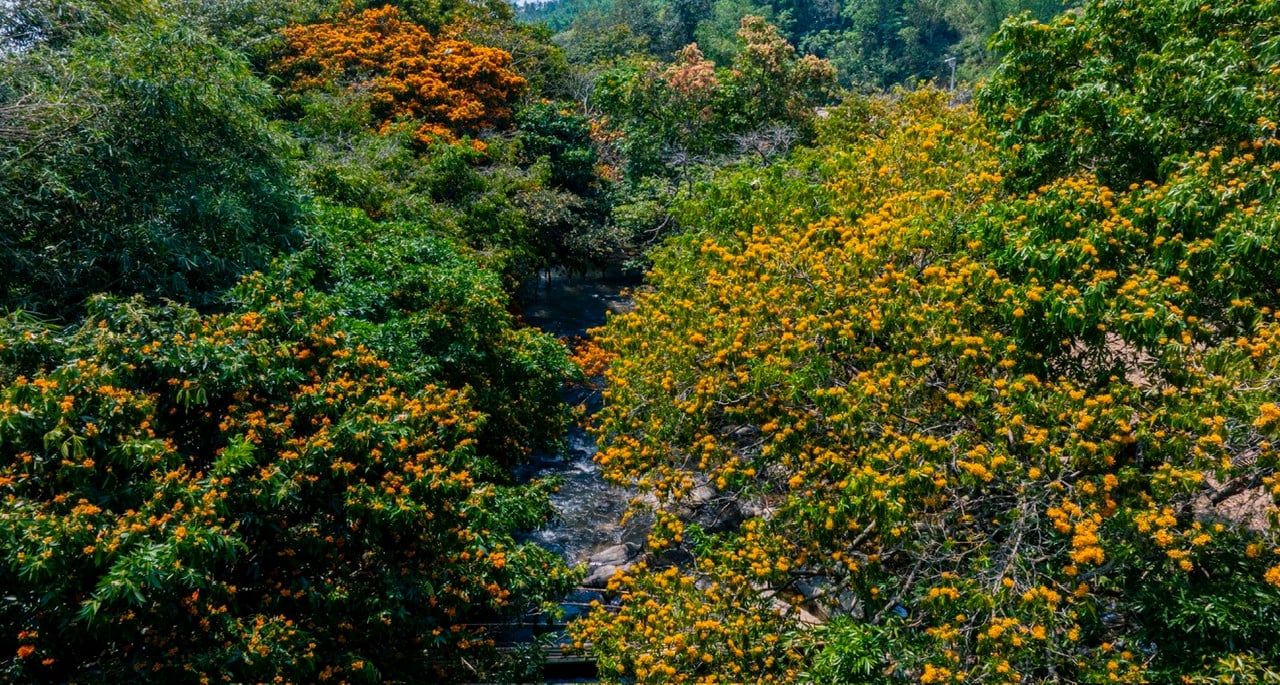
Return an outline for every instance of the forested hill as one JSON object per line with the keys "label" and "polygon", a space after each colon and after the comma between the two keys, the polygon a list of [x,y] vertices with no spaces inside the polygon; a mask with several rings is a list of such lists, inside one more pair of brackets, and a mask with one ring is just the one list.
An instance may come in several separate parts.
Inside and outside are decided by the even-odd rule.
{"label": "forested hill", "polygon": [[[1063,14],[1046,5],[962,2],[769,4],[646,1],[537,7],[556,27],[522,23],[505,0],[33,0],[0,4],[0,682],[540,682],[538,643],[498,645],[503,627],[559,620],[564,598],[588,577],[527,535],[552,520],[555,481],[523,480],[529,462],[564,450],[568,422],[584,419],[598,443],[598,472],[625,491],[637,540],[591,581],[600,594],[562,636],[612,683],[1280,683],[1280,19],[1280,0],[1089,0]],[[631,309],[581,340],[558,340],[521,320],[520,286],[553,267],[575,275],[606,267],[646,273]],[[964,80],[986,74],[971,92],[937,88],[948,55]],[[598,393],[592,418],[563,400],[573,383]]]}
{"label": "forested hill", "polygon": [[996,56],[986,44],[1004,19],[1025,13],[1043,21],[1079,3],[1068,0],[854,0],[846,2],[818,2],[787,0],[546,0],[520,4],[518,14],[523,21],[545,24],[556,32],[555,41],[578,61],[599,61],[638,53],[667,58],[686,45],[696,41],[703,53],[720,64],[728,64],[736,50],[733,35],[743,16],[761,16],[780,28],[783,36],[801,51],[830,61],[837,68],[841,85],[868,90],[932,80],[945,86],[951,80],[953,59],[959,80],[973,82],[986,75],[995,64]]}

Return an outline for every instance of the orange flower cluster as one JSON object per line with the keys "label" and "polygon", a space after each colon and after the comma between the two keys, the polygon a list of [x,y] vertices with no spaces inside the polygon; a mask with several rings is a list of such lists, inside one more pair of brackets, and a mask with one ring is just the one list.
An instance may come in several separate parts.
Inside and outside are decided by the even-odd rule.
{"label": "orange flower cluster", "polygon": [[313,88],[336,87],[367,95],[373,115],[383,128],[405,118],[417,124],[417,137],[424,142],[437,138],[452,140],[461,135],[509,125],[513,100],[524,90],[527,81],[512,70],[512,55],[501,49],[477,45],[454,38],[434,37],[421,27],[400,17],[398,9],[387,6],[353,15],[341,15],[331,22],[289,27],[283,30],[286,52],[274,62],[271,69],[285,79],[288,92],[299,93]]}
{"label": "orange flower cluster", "polygon": [[[0,318],[0,444],[10,457],[0,463],[1,561],[18,572],[5,590],[17,598],[4,609],[20,662],[0,663],[0,672],[18,682],[67,681],[95,668],[110,676],[139,669],[155,680],[315,681],[421,676],[423,652],[435,650],[427,671],[446,679],[460,652],[487,647],[486,636],[464,624],[478,613],[497,616],[514,608],[513,588],[566,577],[568,572],[548,554],[516,544],[504,520],[487,513],[509,505],[514,494],[479,475],[496,468],[476,452],[482,418],[469,391],[419,384],[340,329],[325,304],[302,293],[266,289],[275,282],[255,274],[241,288],[266,303],[262,308],[206,317],[176,306],[151,309],[136,302],[95,304],[90,321],[58,338],[35,322]],[[519,505],[535,512],[547,495],[535,487]]]}

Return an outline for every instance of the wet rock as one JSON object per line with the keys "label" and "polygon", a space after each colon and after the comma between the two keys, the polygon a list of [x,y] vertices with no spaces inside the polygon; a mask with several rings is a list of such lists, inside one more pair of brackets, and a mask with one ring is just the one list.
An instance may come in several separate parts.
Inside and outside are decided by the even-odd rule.
{"label": "wet rock", "polygon": [[588,561],[588,573],[583,582],[583,587],[601,589],[606,587],[610,578],[619,570],[627,570],[639,559],[641,549],[637,544],[623,543],[601,549],[593,554]]}
{"label": "wet rock", "polygon": [[612,578],[619,569],[619,567],[614,565],[604,565],[598,567],[591,571],[583,581],[582,586],[586,588],[599,589],[606,589],[609,579]]}
{"label": "wet rock", "polygon": [[702,527],[705,532],[714,534],[732,531],[738,528],[745,519],[738,502],[731,498],[719,498],[708,502],[694,510],[687,520]]}
{"label": "wet rock", "polygon": [[695,488],[690,496],[690,502],[692,506],[697,507],[706,504],[716,497],[716,491],[707,485],[703,485]]}
{"label": "wet rock", "polygon": [[771,519],[776,512],[776,507],[768,504],[762,500],[756,499],[751,499],[741,503],[740,507],[742,513],[745,518],[760,518],[766,520]]}
{"label": "wet rock", "polygon": [[[770,606],[780,615],[793,618],[802,624],[813,626],[824,624],[824,620],[796,603],[785,601],[774,589],[762,589],[759,594],[769,601]],[[754,583],[752,587],[757,587]]]}
{"label": "wet rock", "polygon": [[814,601],[827,595],[830,583],[824,578],[816,577],[814,578],[803,578],[796,580],[793,585],[796,591],[803,597],[805,601]]}
{"label": "wet rock", "polygon": [[639,547],[630,543],[623,543],[605,548],[593,554],[589,560],[589,566],[624,566],[635,560],[639,553]]}
{"label": "wet rock", "polygon": [[637,549],[642,549],[645,545],[652,530],[655,518],[651,510],[638,510],[632,512],[622,526],[620,533],[620,538],[622,542],[633,545]]}
{"label": "wet rock", "polygon": [[695,558],[692,553],[682,547],[671,547],[663,550],[655,557],[650,560],[654,568],[665,568],[673,566],[680,567],[687,567],[693,564]]}
{"label": "wet rock", "polygon": [[721,533],[735,530],[745,519],[737,495],[720,493],[708,485],[703,485],[695,488],[681,503],[674,513],[683,521],[700,526],[707,533]]}
{"label": "wet rock", "polygon": [[828,577],[818,577],[797,579],[792,587],[802,600],[802,607],[821,620],[826,621],[836,616],[850,616],[861,618],[863,612],[856,594],[835,584]]}

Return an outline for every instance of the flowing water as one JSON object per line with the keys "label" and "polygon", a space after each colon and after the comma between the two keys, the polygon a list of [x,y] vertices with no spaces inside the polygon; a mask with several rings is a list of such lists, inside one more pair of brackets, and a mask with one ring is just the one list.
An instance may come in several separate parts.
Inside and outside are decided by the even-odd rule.
{"label": "flowing water", "polygon": [[[552,501],[558,517],[545,529],[530,534],[529,539],[561,555],[571,565],[585,564],[595,551],[624,542],[643,541],[644,532],[637,527],[623,527],[619,523],[633,493],[605,483],[593,458],[597,450],[594,439],[581,427],[575,426],[569,430],[566,451],[536,458],[519,474],[526,478],[560,477],[562,485]],[[576,276],[562,270],[552,270],[521,291],[524,321],[561,339],[586,338],[588,329],[603,325],[608,314],[629,311],[633,303],[627,291],[640,283],[638,276],[613,271]],[[566,400],[572,404],[585,404],[589,414],[600,407],[599,390],[587,387],[566,388]],[[571,618],[580,608],[585,595],[565,599],[566,618]]]}

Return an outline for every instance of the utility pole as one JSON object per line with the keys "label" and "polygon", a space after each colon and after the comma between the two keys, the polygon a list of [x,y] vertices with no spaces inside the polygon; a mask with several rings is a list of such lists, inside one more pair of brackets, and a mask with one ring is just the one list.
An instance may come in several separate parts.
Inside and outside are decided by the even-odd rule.
{"label": "utility pole", "polygon": [[954,92],[955,84],[955,76],[957,60],[957,57],[953,56],[949,56],[943,60],[950,68],[949,92]]}

